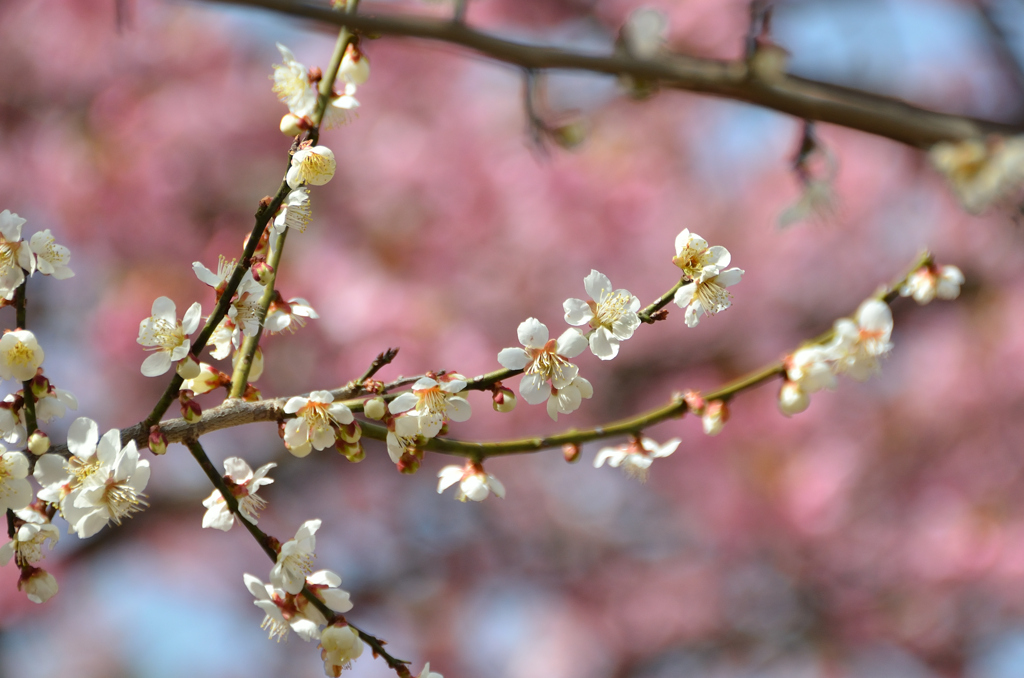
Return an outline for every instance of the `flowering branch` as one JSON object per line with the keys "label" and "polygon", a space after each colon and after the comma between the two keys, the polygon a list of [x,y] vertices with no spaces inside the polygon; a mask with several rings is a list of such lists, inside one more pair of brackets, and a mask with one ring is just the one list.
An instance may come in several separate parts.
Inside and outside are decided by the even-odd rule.
{"label": "flowering branch", "polygon": [[[220,493],[232,514],[241,522],[272,561],[277,563],[280,541],[264,532],[254,524],[250,522],[240,509],[238,500],[223,478],[218,472],[196,437],[183,440],[190,452],[214,486]],[[397,659],[386,651],[381,640],[350,623],[341,615],[334,612],[306,586],[302,587],[301,593],[324,617],[330,625],[341,619],[355,630],[363,641],[370,645],[375,655],[382,657],[390,668],[398,672],[400,676],[409,676],[408,670],[405,666],[409,661]]]}
{"label": "flowering branch", "polygon": [[[37,422],[35,408],[35,395],[32,389],[32,380],[22,381],[24,399],[23,410],[25,414],[25,421],[26,435],[31,436],[37,428]],[[16,326],[20,329],[27,329],[27,311],[26,307],[27,301],[26,297],[27,279],[16,288],[14,301],[16,309]]]}
{"label": "flowering branch", "polygon": [[532,70],[551,69],[585,70],[658,83],[662,86],[720,96],[759,105],[801,118],[836,124],[884,137],[918,148],[926,148],[940,141],[979,138],[991,133],[1009,135],[1020,133],[1020,128],[967,117],[931,111],[884,96],[779,73],[768,79],[750,67],[753,60],[722,61],[673,54],[651,59],[633,57],[625,53],[599,56],[544,46],[529,45],[505,39],[470,28],[460,21],[404,16],[373,16],[341,14],[316,5],[282,0],[217,0],[223,2],[258,7],[346,27],[357,32],[418,38],[459,45],[496,60]]}

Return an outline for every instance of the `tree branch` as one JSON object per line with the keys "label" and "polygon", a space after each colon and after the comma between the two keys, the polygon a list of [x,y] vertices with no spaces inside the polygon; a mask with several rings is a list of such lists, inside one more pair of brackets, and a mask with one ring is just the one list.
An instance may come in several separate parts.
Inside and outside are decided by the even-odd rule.
{"label": "tree branch", "polygon": [[982,137],[988,134],[1014,135],[1024,132],[1022,128],[961,116],[931,111],[888,97],[784,74],[772,82],[759,79],[743,60],[728,61],[698,58],[675,54],[652,60],[634,58],[626,54],[594,55],[507,40],[449,20],[404,16],[345,15],[313,4],[283,0],[213,0],[219,2],[257,7],[349,28],[356,32],[426,39],[464,47],[495,60],[532,70],[551,69],[583,70],[655,81],[662,86],[719,96],[758,105],[802,118],[840,125],[891,139],[917,148],[927,148],[939,141]]}

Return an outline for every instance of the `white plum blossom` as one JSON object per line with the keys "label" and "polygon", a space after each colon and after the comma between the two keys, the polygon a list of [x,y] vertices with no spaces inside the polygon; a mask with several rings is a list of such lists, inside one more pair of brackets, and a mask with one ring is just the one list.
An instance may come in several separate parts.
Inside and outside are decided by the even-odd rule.
{"label": "white plum blossom", "polygon": [[731,255],[725,247],[719,246],[709,247],[707,242],[697,234],[685,229],[675,238],[675,248],[676,254],[673,258],[673,263],[680,268],[687,279],[693,281],[704,281],[721,273],[731,263]]}
{"label": "white plum blossom", "polygon": [[505,489],[502,483],[493,475],[485,472],[481,464],[468,461],[465,466],[449,465],[441,469],[438,474],[439,480],[437,492],[441,493],[449,487],[457,483],[460,484],[455,496],[458,501],[464,502],[468,500],[477,502],[482,501],[492,492],[501,499],[505,497]]}
{"label": "white plum blossom", "polygon": [[[309,575],[306,579],[306,586],[333,611],[340,614],[344,614],[353,608],[349,592],[339,588],[342,582],[342,578],[331,570],[319,570]],[[304,596],[302,602],[306,602]],[[320,623],[326,624],[326,620]]]}
{"label": "white plum blossom", "polygon": [[702,425],[705,434],[709,436],[717,436],[724,429],[724,423],[729,419],[729,412],[727,404],[720,400],[715,400],[708,403],[707,404],[702,415]]}
{"label": "white plum blossom", "polygon": [[338,71],[338,77],[347,83],[353,85],[362,85],[368,80],[370,73],[370,66],[366,57],[354,43],[350,43],[347,47]]}
{"label": "white plum blossom", "polygon": [[420,378],[413,386],[410,393],[404,393],[395,398],[389,405],[388,410],[395,415],[402,414],[416,421],[418,434],[428,438],[435,437],[440,431],[442,425],[448,421],[464,422],[470,418],[471,410],[469,401],[457,394],[465,388],[467,382],[459,375],[445,375],[440,381],[427,377]]}
{"label": "white plum blossom", "polygon": [[685,309],[685,320],[688,327],[696,327],[702,314],[713,315],[728,308],[731,304],[731,295],[724,289],[740,282],[744,270],[737,268],[731,268],[709,277],[685,284],[676,291],[674,301],[679,307]]}
{"label": "white plum blossom", "polygon": [[545,325],[535,318],[529,318],[518,326],[518,338],[525,348],[504,348],[498,355],[498,362],[508,370],[525,370],[519,387],[521,395],[530,405],[545,403],[552,394],[552,389],[562,389],[570,385],[578,374],[578,368],[569,361],[588,347],[587,339],[577,330],[570,328],[563,333],[557,341],[548,339],[549,334]]}
{"label": "white plum blossom", "polygon": [[272,78],[274,82],[272,89],[281,101],[287,105],[292,113],[300,117],[311,115],[315,107],[318,94],[316,89],[311,85],[308,68],[296,60],[294,55],[288,48],[277,42],[277,47],[281,53],[284,63],[279,65],[275,63]]}
{"label": "white plum blossom", "polygon": [[[269,463],[262,466],[254,472],[244,460],[238,457],[231,457],[224,460],[225,481],[238,503],[239,510],[245,519],[253,525],[258,524],[258,514],[266,505],[266,500],[256,494],[261,486],[275,482],[266,475],[271,469],[276,467],[276,463]],[[229,509],[224,497],[217,488],[202,503],[208,509],[203,517],[202,528],[210,527],[224,531],[229,530],[234,525],[235,516]]]}
{"label": "white plum blossom", "polygon": [[242,576],[245,585],[255,598],[254,604],[266,613],[260,628],[268,629],[269,637],[280,641],[292,630],[304,640],[310,641],[319,637],[319,625],[323,623],[322,617],[315,607],[309,606],[305,611],[312,610],[318,619],[311,619],[297,609],[297,597],[269,584],[265,584],[254,576],[246,573]]}
{"label": "white plum blossom", "polygon": [[315,547],[315,534],[322,522],[319,518],[305,522],[301,525],[293,539],[282,544],[276,563],[270,573],[271,582],[274,586],[294,595],[299,593],[305,584],[305,578],[310,573]]}
{"label": "white plum blossom", "polygon": [[323,185],[329,182],[335,173],[336,161],[333,153],[327,146],[314,146],[299,150],[292,157],[291,166],[287,173],[286,178],[289,187],[294,189],[303,184],[318,185]]}
{"label": "white plum blossom", "polygon": [[993,136],[987,140],[977,139],[967,139],[955,142],[941,142],[933,145],[929,151],[929,157],[934,167],[945,176],[958,199],[966,210],[973,213],[980,213],[993,204],[1016,197],[1024,186],[1024,135],[1007,138]]}
{"label": "white plum blossom", "polygon": [[218,268],[216,274],[200,262],[193,262],[192,267],[196,276],[200,281],[214,289],[218,300],[223,293],[237,265],[237,260],[233,259],[229,259],[223,255],[219,255]]}
{"label": "white plum blossom", "polygon": [[286,302],[275,289],[275,296],[268,309],[267,316],[264,323],[264,328],[271,333],[276,333],[286,330],[294,332],[297,327],[304,327],[306,318],[317,319],[319,315],[304,298],[294,298]]}
{"label": "white plum blossom", "polygon": [[320,127],[326,129],[331,129],[348,123],[352,118],[352,111],[359,107],[359,101],[355,98],[356,86],[351,83],[345,85],[343,94],[332,93],[328,100]]}
{"label": "white plum blossom", "polygon": [[325,629],[320,638],[320,645],[322,649],[322,658],[324,662],[326,675],[333,678],[338,678],[342,670],[350,667],[352,661],[358,658],[363,653],[363,642],[356,631],[350,625],[332,625]]}
{"label": "white plum blossom", "polygon": [[940,268],[936,266],[925,266],[912,273],[901,287],[899,292],[902,297],[912,296],[918,304],[926,304],[937,297],[944,300],[951,300],[959,297],[961,285],[966,281],[963,274],[957,266],[948,265]]}
{"label": "white plum blossom", "polygon": [[309,190],[307,186],[301,186],[291,190],[276,214],[272,223],[273,233],[278,234],[290,228],[301,233],[305,231],[311,219],[311,210]]}
{"label": "white plum blossom", "polygon": [[571,383],[561,389],[553,389],[547,401],[547,412],[552,419],[557,421],[558,414],[570,414],[579,408],[583,399],[590,399],[593,395],[593,388],[589,381],[582,377],[577,376]]}
{"label": "white plum blossom", "polygon": [[241,341],[241,333],[237,326],[229,316],[225,316],[214,330],[207,344],[213,347],[210,353],[213,358],[219,360],[226,358],[230,353],[233,348],[238,348]]}
{"label": "white plum blossom", "polygon": [[388,432],[386,438],[387,449],[392,462],[397,464],[408,449],[415,448],[416,439],[419,434],[419,422],[417,418],[406,416],[400,416],[392,418],[388,425]]}
{"label": "white plum blossom", "polygon": [[630,338],[641,322],[637,313],[640,308],[640,300],[625,289],[614,290],[608,277],[594,269],[584,279],[585,288],[592,301],[586,301],[574,298],[566,300],[563,305],[566,323],[577,326],[589,323],[593,330],[590,334],[589,343],[592,353],[603,360],[611,360],[617,355],[620,342]]}
{"label": "white plum blossom", "polygon": [[[150,377],[159,376],[166,373],[173,363],[181,361],[188,356],[191,343],[189,336],[198,328],[201,314],[201,305],[197,302],[193,303],[185,314],[182,321],[177,320],[175,303],[170,299],[162,296],[153,301],[152,316],[141,321],[137,343],[154,352],[146,358],[141,367],[142,374]],[[198,364],[193,362],[195,369],[180,375],[186,379],[198,376]]]}
{"label": "white plum blossom", "polygon": [[667,38],[668,20],[664,13],[658,10],[650,8],[639,8],[631,12],[622,28],[622,36],[626,47],[632,56],[643,59],[651,59],[656,57],[663,48]]}
{"label": "white plum blossom", "polygon": [[0,516],[9,509],[14,510],[22,509],[32,501],[32,488],[27,479],[29,465],[27,457],[23,453],[16,451],[8,451],[0,444]]}
{"label": "white plum blossom", "polygon": [[296,396],[288,400],[283,410],[289,414],[296,414],[295,418],[289,420],[285,426],[284,443],[291,453],[299,458],[309,454],[312,448],[322,450],[335,444],[337,438],[335,425],[351,424],[354,418],[350,409],[342,403],[334,403],[334,396],[328,390],[312,391],[308,398]]}
{"label": "white plum blossom", "polygon": [[17,585],[19,590],[24,592],[30,601],[39,604],[44,603],[59,591],[56,579],[44,569],[30,566],[23,568]]}
{"label": "white plum blossom", "polygon": [[251,270],[247,270],[243,276],[236,292],[236,296],[232,301],[228,309],[228,316],[245,337],[252,337],[258,333],[260,326],[259,314],[260,310],[260,303],[264,290],[264,286],[253,278]]}
{"label": "white plum blossom", "polygon": [[[150,476],[149,461],[140,460],[134,439],[122,447],[120,443],[120,431],[111,428],[97,443],[98,426],[92,420],[81,418],[74,422],[68,434],[68,447],[76,457],[68,463],[68,469],[78,482],[61,504],[61,510],[71,529],[81,538],[87,538],[97,533],[111,521],[117,524],[148,506],[143,493]],[[43,455],[41,461],[51,455]]]}
{"label": "white plum blossom", "polygon": [[[27,434],[27,426],[22,389],[15,393],[7,395],[0,403],[0,438],[16,447],[25,444]],[[47,423],[66,414],[68,408],[77,410],[78,404],[76,397],[70,392],[50,385],[47,391],[36,396],[35,409],[37,422]]]}
{"label": "white plum blossom", "polygon": [[37,369],[41,366],[45,354],[32,332],[28,330],[15,330],[5,332],[0,341],[0,379],[14,379],[18,381],[27,381],[36,376]]}
{"label": "white plum blossom", "polygon": [[834,324],[834,338],[827,348],[834,360],[838,372],[847,374],[858,381],[864,381],[879,369],[878,358],[888,353],[892,347],[890,340],[893,324],[891,310],[885,302],[877,299],[869,299],[861,304],[853,319],[847,318],[836,320]]}
{"label": "white plum blossom", "polygon": [[30,240],[30,248],[36,256],[36,268],[42,275],[49,275],[56,279],[61,280],[73,277],[74,273],[68,266],[71,254],[67,247],[57,244],[51,234],[50,228],[33,234]]}
{"label": "white plum blossom", "polygon": [[27,221],[6,209],[0,212],[0,297],[8,299],[12,298],[15,289],[25,281],[25,272],[32,273],[35,269],[35,258],[29,246],[21,240],[22,225]]}
{"label": "white plum blossom", "polygon": [[426,662],[420,674],[415,678],[444,678],[442,674],[435,672],[431,671],[429,662]]}
{"label": "white plum blossom", "polygon": [[834,357],[832,349],[819,346],[806,346],[797,350],[785,360],[787,380],[794,383],[803,391],[809,394],[814,393],[826,388],[833,390],[836,386],[835,368],[833,363]]}
{"label": "white plum blossom", "polygon": [[45,556],[43,552],[43,547],[48,541],[51,549],[59,539],[60,533],[56,526],[49,523],[24,522],[17,528],[13,539],[0,547],[0,566],[7,565],[13,557],[16,564],[20,567],[41,561]]}
{"label": "white plum blossom", "polygon": [[802,389],[798,383],[787,379],[783,383],[778,396],[778,406],[781,413],[788,417],[806,410],[809,406],[810,402],[810,398],[807,392]]}
{"label": "white plum blossom", "polygon": [[594,467],[599,468],[607,461],[610,467],[621,467],[630,476],[645,481],[653,459],[666,457],[675,452],[681,442],[680,438],[673,438],[660,445],[655,441],[643,436],[633,438],[625,444],[615,447],[607,447],[600,450],[594,460]]}

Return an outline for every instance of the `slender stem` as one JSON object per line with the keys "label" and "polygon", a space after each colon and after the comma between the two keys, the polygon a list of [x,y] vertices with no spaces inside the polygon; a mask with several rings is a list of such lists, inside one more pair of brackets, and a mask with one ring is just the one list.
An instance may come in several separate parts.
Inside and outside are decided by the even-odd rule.
{"label": "slender stem", "polygon": [[676,284],[662,295],[654,302],[642,309],[637,314],[641,321],[649,324],[656,321],[652,316],[673,300],[676,291],[686,283],[685,279],[680,279]]}
{"label": "slender stem", "polygon": [[452,21],[456,23],[464,24],[466,13],[468,6],[468,0],[455,0],[455,4]]}
{"label": "slender stem", "polygon": [[[320,126],[330,98],[332,94],[338,71],[348,46],[354,39],[354,34],[347,26],[343,26],[339,33],[334,52],[330,61],[326,72],[320,82],[317,105],[312,117],[313,127],[310,131],[309,138],[315,145],[319,138]],[[358,6],[359,0],[346,0],[345,15],[354,15]]]}
{"label": "slender stem", "polygon": [[[229,509],[236,518],[248,531],[269,558],[276,563],[279,554],[274,545],[278,540],[268,535],[255,525],[251,523],[242,515],[236,498],[209,458],[204,449],[196,438],[184,441],[190,452],[214,486],[221,494]],[[373,650],[378,655],[384,658],[389,667],[397,671],[409,662],[395,658],[383,649],[382,641],[345,620]],[[333,611],[308,588],[304,586],[302,592],[309,602],[316,607],[330,624],[344,617]]]}
{"label": "slender stem", "polygon": [[[263,201],[255,216],[255,223],[243,251],[242,257],[236,266],[224,290],[208,320],[192,345],[190,352],[193,356],[198,356],[227,312],[232,298],[244,275],[251,265],[251,260],[270,218],[276,213],[290,189],[286,181],[282,181],[276,194],[269,202]],[[142,423],[143,428],[148,431],[149,427],[157,423],[176,398],[184,379],[176,373],[154,408]]]}
{"label": "slender stem", "polygon": [[264,324],[269,307],[274,297],[277,272],[288,232],[287,227],[278,234],[269,258],[268,263],[273,270],[268,279],[264,284],[264,291],[259,303],[257,313],[258,325],[255,335],[245,337],[240,350],[241,356],[234,368],[232,376],[232,383],[229,398],[240,398],[244,395],[254,356],[261,338]]}
{"label": "slender stem", "polygon": [[[32,380],[22,381],[23,391],[23,412],[25,416],[26,428],[26,435],[31,436],[37,428],[37,422],[35,408],[35,396],[32,390]],[[15,289],[16,324],[19,329],[26,329],[27,321],[27,304],[26,291],[28,279],[27,278]]]}

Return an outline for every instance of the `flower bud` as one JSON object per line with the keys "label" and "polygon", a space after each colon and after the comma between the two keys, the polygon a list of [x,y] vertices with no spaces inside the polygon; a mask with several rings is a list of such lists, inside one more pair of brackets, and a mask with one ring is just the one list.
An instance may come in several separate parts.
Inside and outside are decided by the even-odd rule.
{"label": "flower bud", "polygon": [[339,676],[342,668],[347,668],[353,660],[359,657],[363,651],[363,642],[357,633],[348,625],[333,625],[327,627],[322,633],[320,639],[321,654],[325,665],[325,670],[328,676]]}
{"label": "flower bud", "polygon": [[365,458],[365,451],[361,443],[362,442],[346,443],[340,440],[337,445],[338,451],[352,463],[357,463],[363,461]]}
{"label": "flower bud", "polygon": [[511,390],[505,387],[501,386],[495,389],[493,393],[492,400],[493,409],[498,412],[510,412],[515,408],[516,402],[515,396]]}
{"label": "flower bud", "polygon": [[571,443],[563,446],[562,450],[565,461],[570,464],[575,463],[579,460],[581,452],[581,446],[575,443]]}
{"label": "flower bud", "polygon": [[773,84],[780,82],[785,77],[790,55],[788,51],[778,45],[765,41],[760,41],[750,60],[750,69],[757,78],[768,83]]}
{"label": "flower bud", "polygon": [[38,456],[40,456],[48,451],[50,447],[50,441],[48,436],[42,430],[35,430],[29,437],[27,445],[29,451]]}
{"label": "flower bud", "polygon": [[341,439],[348,443],[355,443],[359,441],[361,437],[361,427],[358,421],[354,420],[351,423],[338,426],[338,434]]}
{"label": "flower bud", "polygon": [[200,366],[193,355],[190,352],[185,358],[178,362],[177,368],[177,373],[185,380],[194,379],[200,376],[201,372]]}
{"label": "flower bud", "polygon": [[299,135],[309,128],[308,122],[303,118],[291,113],[286,113],[282,118],[280,124],[280,129],[283,134],[290,137],[294,137]]}
{"label": "flower bud", "polygon": [[186,389],[179,392],[179,399],[182,415],[185,420],[191,423],[198,421],[202,415],[202,407],[192,399],[193,392]]}
{"label": "flower bud", "polygon": [[17,585],[19,590],[25,592],[30,601],[39,604],[45,602],[58,592],[58,586],[54,577],[44,569],[29,566],[23,568]]}
{"label": "flower bud", "polygon": [[275,270],[273,266],[268,263],[265,258],[254,259],[251,268],[252,275],[255,281],[261,284],[267,284],[273,278]]}
{"label": "flower bud", "polygon": [[151,427],[148,439],[148,445],[151,452],[156,455],[162,455],[166,453],[167,444],[167,440],[166,436],[160,428],[158,424]]}
{"label": "flower bud", "polygon": [[245,391],[243,395],[243,400],[247,402],[255,402],[261,400],[261,392],[256,387],[249,383],[246,387]]}
{"label": "flower bud", "polygon": [[49,393],[50,389],[50,384],[48,379],[42,374],[42,370],[40,369],[31,381],[31,389],[33,394],[37,399],[43,397]]}
{"label": "flower bud", "polygon": [[370,67],[368,61],[355,44],[350,43],[347,48],[341,63],[338,74],[340,78],[347,82],[357,85],[361,85],[367,81],[370,73]]}
{"label": "flower bud", "polygon": [[700,395],[698,392],[690,390],[684,394],[683,399],[687,406],[688,411],[698,414],[703,412],[705,405],[704,399]]}
{"label": "flower bud", "polygon": [[420,460],[407,452],[402,455],[402,456],[396,465],[401,473],[411,475],[416,473],[420,466]]}
{"label": "flower bud", "polygon": [[702,419],[703,428],[706,435],[713,436],[718,435],[722,431],[724,424],[728,419],[729,413],[726,403],[720,400],[716,400],[707,404]]}
{"label": "flower bud", "polygon": [[386,412],[386,404],[384,399],[378,396],[365,402],[364,407],[364,413],[367,418],[374,420],[379,420],[383,418]]}
{"label": "flower bud", "polygon": [[810,405],[809,395],[800,388],[799,384],[793,381],[786,380],[780,390],[778,401],[778,406],[781,412],[787,417],[805,411]]}

